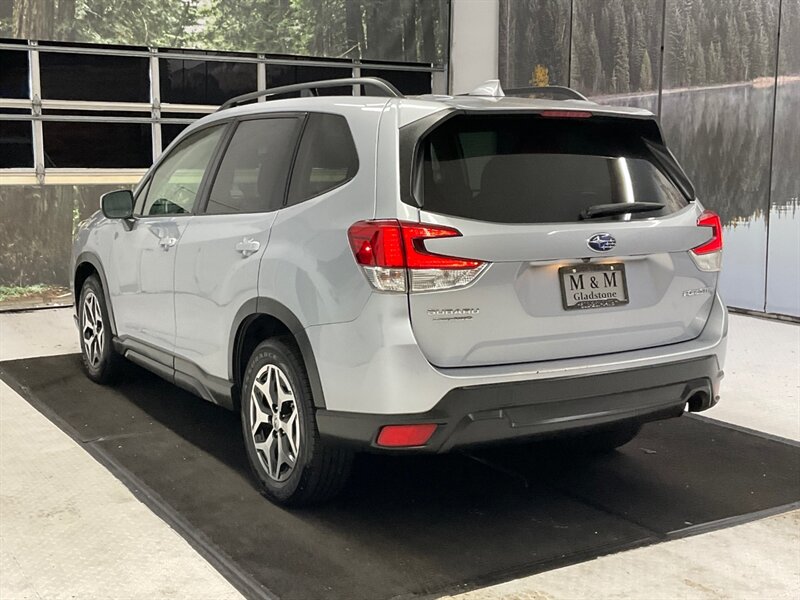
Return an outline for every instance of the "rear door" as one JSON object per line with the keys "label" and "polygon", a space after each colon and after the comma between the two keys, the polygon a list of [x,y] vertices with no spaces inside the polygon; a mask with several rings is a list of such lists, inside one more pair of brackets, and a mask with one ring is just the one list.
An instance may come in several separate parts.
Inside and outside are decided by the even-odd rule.
{"label": "rear door", "polygon": [[290,166],[302,120],[299,115],[275,114],[242,120],[237,123],[211,182],[205,207],[190,219],[177,249],[175,284],[175,303],[177,334],[176,355],[192,362],[208,374],[227,379],[227,371],[231,326],[239,309],[249,300],[257,296],[259,264],[269,241],[271,228],[278,210],[284,203]]}
{"label": "rear door", "polygon": [[[455,228],[461,235],[424,241],[427,252],[490,262],[477,280],[463,288],[408,295],[412,326],[420,347],[433,364],[444,367],[508,364],[603,354],[676,343],[699,336],[710,311],[718,273],[699,269],[688,251],[709,240],[711,228],[696,225],[702,209],[691,199],[692,189],[663,145],[654,121],[584,114],[574,117],[557,112],[550,116],[528,114],[458,115],[448,119],[425,136],[418,149],[416,199],[421,204],[420,221]],[[591,207],[643,202],[660,203],[660,210],[588,219],[580,215]]]}

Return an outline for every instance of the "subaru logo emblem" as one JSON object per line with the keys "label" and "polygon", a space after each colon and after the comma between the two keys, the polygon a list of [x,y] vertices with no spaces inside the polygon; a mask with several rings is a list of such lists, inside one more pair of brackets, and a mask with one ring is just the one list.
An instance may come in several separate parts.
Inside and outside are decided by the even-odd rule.
{"label": "subaru logo emblem", "polygon": [[593,250],[599,252],[608,252],[616,246],[616,241],[614,237],[607,233],[597,233],[590,237],[587,242],[588,247]]}

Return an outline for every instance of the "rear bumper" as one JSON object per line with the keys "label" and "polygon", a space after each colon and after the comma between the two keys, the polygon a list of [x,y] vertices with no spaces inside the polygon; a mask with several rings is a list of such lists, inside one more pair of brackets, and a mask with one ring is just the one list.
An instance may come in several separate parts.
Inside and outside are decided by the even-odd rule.
{"label": "rear bumper", "polygon": [[584,429],[620,421],[648,421],[679,416],[687,405],[691,411],[705,410],[716,403],[723,374],[717,358],[714,354],[693,359],[606,373],[459,387],[449,390],[432,409],[423,413],[393,415],[320,410],[316,413],[320,434],[324,437],[364,449],[383,450],[375,441],[382,425],[436,423],[438,427],[426,446],[400,449],[404,452],[445,452],[455,448],[493,442],[528,438]]}
{"label": "rear bumper", "polygon": [[728,318],[724,305],[717,296],[703,331],[697,338],[684,342],[623,352],[537,362],[479,367],[443,368],[432,365],[422,353],[413,332],[408,313],[408,302],[406,296],[376,293],[372,295],[358,318],[354,321],[310,327],[306,330],[316,362],[324,396],[325,410],[389,415],[429,413],[454,389],[606,374],[715,356],[721,370],[724,366]]}

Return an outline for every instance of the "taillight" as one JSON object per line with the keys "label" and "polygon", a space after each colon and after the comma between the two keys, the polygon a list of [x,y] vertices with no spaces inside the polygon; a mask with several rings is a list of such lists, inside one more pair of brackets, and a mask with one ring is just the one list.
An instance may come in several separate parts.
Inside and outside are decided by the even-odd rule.
{"label": "taillight", "polygon": [[486,262],[431,253],[424,246],[425,239],[460,236],[460,231],[449,227],[393,220],[358,221],[348,229],[348,237],[356,261],[362,268],[370,284],[377,290],[392,292],[423,292],[462,287],[474,281],[486,266]]}
{"label": "taillight", "polygon": [[691,250],[691,255],[698,268],[704,271],[719,271],[721,267],[723,243],[722,234],[722,225],[720,217],[715,213],[706,209],[698,218],[697,223],[698,227],[703,227],[710,228],[712,233],[711,239]]}

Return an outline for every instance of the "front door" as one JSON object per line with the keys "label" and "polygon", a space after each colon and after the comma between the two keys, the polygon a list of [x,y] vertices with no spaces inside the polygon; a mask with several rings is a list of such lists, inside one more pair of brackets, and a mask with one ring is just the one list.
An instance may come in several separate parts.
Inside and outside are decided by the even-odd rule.
{"label": "front door", "polygon": [[184,234],[207,168],[224,129],[224,125],[217,125],[202,130],[189,136],[177,145],[156,167],[149,182],[137,199],[136,220],[130,230],[120,223],[120,229],[112,245],[110,277],[116,280],[110,283],[112,299],[118,333],[123,338],[132,338],[168,352],[173,352],[175,339],[174,288],[175,262],[178,242]]}

